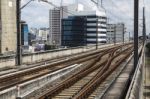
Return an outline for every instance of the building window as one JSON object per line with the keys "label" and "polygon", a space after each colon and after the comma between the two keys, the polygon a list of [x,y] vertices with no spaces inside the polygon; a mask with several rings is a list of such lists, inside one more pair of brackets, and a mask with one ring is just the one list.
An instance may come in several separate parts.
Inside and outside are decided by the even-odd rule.
{"label": "building window", "polygon": [[8,47],[6,47],[5,50],[8,51]]}
{"label": "building window", "polygon": [[72,25],[72,21],[65,21],[64,20],[63,25]]}

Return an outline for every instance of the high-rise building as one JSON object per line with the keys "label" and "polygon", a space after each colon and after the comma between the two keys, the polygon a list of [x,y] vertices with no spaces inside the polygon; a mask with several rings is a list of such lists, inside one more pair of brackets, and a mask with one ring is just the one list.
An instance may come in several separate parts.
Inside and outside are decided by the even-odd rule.
{"label": "high-rise building", "polygon": [[16,20],[16,0],[0,0],[0,53],[3,53],[11,51],[16,52],[17,41],[16,38],[17,40],[17,35]]}
{"label": "high-rise building", "polygon": [[68,7],[64,6],[63,7],[51,9],[49,12],[49,22],[50,30],[49,34],[48,43],[52,45],[59,45],[57,46],[61,45],[61,20],[62,18],[66,18],[67,16],[67,12],[66,14],[67,10],[67,8]]}
{"label": "high-rise building", "polygon": [[29,33],[28,24],[27,25],[25,21],[22,21],[21,24],[21,44],[24,45],[28,46],[29,43],[28,42]]}
{"label": "high-rise building", "polygon": [[[85,18],[84,21],[85,19],[87,20],[83,22],[86,22],[84,23],[84,27],[86,32],[86,37],[85,35],[86,43],[87,45],[91,44],[106,43],[107,39],[106,41],[106,20],[107,20],[105,12],[96,10],[91,10],[93,11],[80,11],[75,13],[76,15],[75,17]],[[80,28],[77,26],[73,26],[75,27],[71,27],[74,28],[76,27]]]}
{"label": "high-rise building", "polygon": [[[66,46],[73,46],[77,44],[70,43],[73,44],[71,45],[68,43],[65,42],[70,42],[71,42],[72,39],[72,42],[76,43],[77,43],[78,46],[94,44],[102,43],[106,43],[107,39],[106,41],[106,17],[105,13],[97,11],[79,11],[81,12],[76,12],[76,16],[71,16],[66,19],[64,19],[62,20],[63,24],[62,23],[63,28],[62,29],[62,43],[63,41],[62,45],[64,46],[64,41],[65,43],[65,47]],[[79,43],[77,39],[79,39],[79,38],[83,40],[79,40],[83,42],[85,43]],[[82,39],[82,37],[83,36],[79,37],[81,36],[79,35],[84,35]],[[76,30],[80,30],[82,32],[80,32]],[[74,23],[78,23],[77,22],[81,24],[76,24]],[[71,37],[68,36],[72,35],[71,36]],[[79,21],[80,19],[80,23]],[[76,20],[77,19],[79,20]],[[75,36],[76,35],[78,36]]]}

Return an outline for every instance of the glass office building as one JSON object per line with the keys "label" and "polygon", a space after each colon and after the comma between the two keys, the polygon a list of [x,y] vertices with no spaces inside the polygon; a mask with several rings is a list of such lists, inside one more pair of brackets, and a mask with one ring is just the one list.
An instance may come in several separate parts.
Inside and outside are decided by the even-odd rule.
{"label": "glass office building", "polygon": [[28,41],[29,33],[28,26],[25,22],[21,22],[21,44],[24,45],[28,46]]}
{"label": "glass office building", "polygon": [[82,46],[86,45],[86,29],[85,25],[86,21],[86,18],[82,17],[78,17],[74,16],[75,17],[70,17],[66,19],[63,19],[62,22],[62,46],[70,46],[68,47]]}
{"label": "glass office building", "polygon": [[106,32],[107,32],[106,28],[107,20],[106,13],[104,11],[94,10],[92,11],[80,11],[75,13],[75,16],[71,16],[66,19],[63,19],[62,26],[63,27],[62,32],[62,45],[69,46],[74,46],[81,45],[79,46],[86,45],[97,44],[106,43],[107,41]]}

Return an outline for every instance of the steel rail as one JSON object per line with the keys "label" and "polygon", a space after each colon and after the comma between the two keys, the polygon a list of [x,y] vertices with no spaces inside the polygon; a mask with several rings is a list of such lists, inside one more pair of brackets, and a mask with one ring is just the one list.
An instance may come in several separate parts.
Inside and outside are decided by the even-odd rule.
{"label": "steel rail", "polygon": [[[41,99],[45,99],[47,97],[51,97],[55,95],[57,93],[58,93],[65,88],[67,88],[73,84],[76,82],[74,81],[77,81],[82,78],[86,76],[88,74],[94,70],[100,68],[97,66],[93,67],[95,66],[91,66],[91,63],[88,68],[83,71],[85,72],[81,71],[83,72],[79,71],[82,72],[77,74],[79,75],[76,75],[67,79],[66,81],[53,88],[43,95],[40,95],[42,96],[38,98]],[[107,65],[109,65],[111,60],[108,61],[107,59],[104,63],[98,64],[100,66],[105,65],[107,62]],[[111,52],[112,54],[110,55],[113,55],[115,50]],[[98,59],[99,60],[102,58],[100,58],[101,57],[97,58],[96,63]],[[118,55],[117,53],[116,57]],[[126,49],[127,50],[130,48]],[[94,65],[93,63],[92,65]]]}
{"label": "steel rail", "polygon": [[104,69],[105,71],[104,72],[100,72],[88,83],[90,84],[88,84],[81,90],[80,91],[78,94],[73,97],[73,99],[83,99],[87,98],[90,94],[91,93],[95,90],[95,88],[101,84],[115,69],[121,64],[124,60],[125,59],[131,54],[133,50],[127,53],[129,54],[126,55],[118,61],[115,65],[111,66],[111,68],[110,68],[106,71],[106,69]]}

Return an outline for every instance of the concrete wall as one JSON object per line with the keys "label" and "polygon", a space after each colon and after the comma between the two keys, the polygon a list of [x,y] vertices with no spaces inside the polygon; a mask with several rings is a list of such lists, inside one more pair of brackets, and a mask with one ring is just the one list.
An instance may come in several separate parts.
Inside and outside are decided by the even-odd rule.
{"label": "concrete wall", "polygon": [[80,48],[81,47],[77,48],[65,49],[60,50],[56,50],[43,52],[37,53],[27,54],[23,55],[23,61],[22,59],[23,63],[33,63],[38,62],[44,60],[48,60],[56,58],[70,55],[84,52],[96,49],[93,47],[88,47],[90,48],[86,47],[82,47]]}
{"label": "concrete wall", "polygon": [[16,52],[16,48],[17,42],[16,38],[17,38],[16,18],[16,0],[0,0],[0,19],[1,17],[0,22],[1,20],[0,25],[1,23],[0,27],[1,25],[0,29],[1,27],[0,34],[0,53],[4,53],[8,51],[11,51]]}
{"label": "concrete wall", "polygon": [[15,65],[15,55],[10,56],[0,57],[0,68],[9,67],[14,67]]}
{"label": "concrete wall", "polygon": [[[64,68],[65,69],[59,70],[57,71],[46,75],[30,81],[23,83],[8,89],[1,91],[0,92],[0,99],[16,99],[18,96],[18,99],[30,99],[33,95],[38,93],[43,89],[49,88],[48,87],[53,85],[54,83],[58,81],[59,82],[63,79],[61,78],[66,78],[69,74],[70,76],[72,72],[73,73],[76,71],[81,69],[80,65],[72,65],[72,66]],[[36,97],[35,99],[37,99]]]}
{"label": "concrete wall", "polygon": [[[78,47],[74,48],[54,50],[42,52],[33,53],[29,54],[24,54],[22,60],[23,64],[26,64],[39,62],[45,60],[49,60],[60,57],[71,55],[85,52],[95,50],[96,48],[96,47],[92,45],[90,46]],[[11,56],[0,57],[0,68],[6,67],[9,66],[13,66],[11,67],[15,66],[15,55],[11,55]],[[110,44],[106,45],[103,45],[99,46],[99,48],[103,48],[108,46],[112,46],[114,44]]]}

